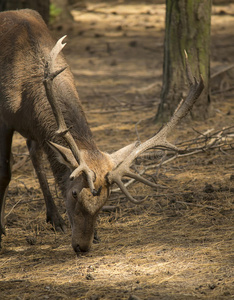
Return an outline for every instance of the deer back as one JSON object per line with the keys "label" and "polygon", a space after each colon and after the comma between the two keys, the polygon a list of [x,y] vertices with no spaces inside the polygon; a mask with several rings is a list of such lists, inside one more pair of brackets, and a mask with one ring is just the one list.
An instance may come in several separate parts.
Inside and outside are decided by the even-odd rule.
{"label": "deer back", "polygon": [[[0,52],[0,118],[10,126],[27,138],[35,140],[42,144],[45,140],[59,140],[53,135],[57,128],[53,113],[46,97],[43,85],[44,67],[45,61],[54,45],[55,41],[51,36],[46,25],[38,13],[32,10],[27,9],[18,11],[9,11],[0,13],[0,41],[1,45]],[[72,133],[77,142],[91,148],[95,146],[76,90],[73,77],[68,67],[63,73],[54,80],[54,87],[56,95],[59,100],[67,126],[72,126]],[[59,54],[56,63],[56,69],[67,64],[62,54]],[[64,143],[61,139],[59,142]]]}

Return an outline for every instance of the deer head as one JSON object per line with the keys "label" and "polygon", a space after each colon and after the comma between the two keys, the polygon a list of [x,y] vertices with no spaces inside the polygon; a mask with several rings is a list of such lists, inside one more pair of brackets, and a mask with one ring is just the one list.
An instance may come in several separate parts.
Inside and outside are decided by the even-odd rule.
{"label": "deer head", "polygon": [[167,141],[168,134],[172,131],[175,126],[191,109],[194,103],[201,93],[204,87],[203,81],[200,75],[199,82],[192,76],[186,53],[185,56],[187,76],[190,87],[189,92],[185,100],[182,100],[168,123],[156,134],[151,138],[142,143],[133,143],[125,147],[110,155],[96,150],[95,151],[79,149],[71,134],[66,126],[60,107],[53,91],[53,79],[66,69],[55,70],[55,61],[57,56],[66,44],[62,43],[65,37],[62,37],[53,48],[45,65],[44,76],[44,83],[46,94],[52,108],[58,127],[56,134],[62,137],[66,142],[68,147],[61,146],[50,141],[47,142],[54,151],[59,162],[67,166],[70,171],[70,176],[67,183],[66,202],[67,211],[72,229],[72,243],[73,247],[76,252],[89,250],[92,243],[94,232],[94,227],[98,213],[107,200],[110,194],[110,188],[114,183],[118,185],[121,190],[126,196],[128,200],[135,204],[140,204],[145,199],[139,200],[135,199],[127,190],[122,181],[123,177],[129,177],[152,187],[156,187],[155,183],[148,180],[130,170],[131,165],[135,159],[145,151],[154,147],[169,149],[178,150],[176,146]]}

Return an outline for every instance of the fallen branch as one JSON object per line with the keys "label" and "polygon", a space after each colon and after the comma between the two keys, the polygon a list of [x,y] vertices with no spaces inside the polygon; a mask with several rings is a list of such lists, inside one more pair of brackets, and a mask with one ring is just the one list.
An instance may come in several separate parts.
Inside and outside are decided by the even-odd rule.
{"label": "fallen branch", "polygon": [[234,64],[231,64],[231,65],[223,67],[219,70],[212,74],[211,74],[210,78],[212,79],[216,77],[221,74],[226,72],[233,68],[234,68]]}
{"label": "fallen branch", "polygon": [[[196,138],[175,144],[178,145],[182,148],[177,152],[170,150],[171,151],[166,151],[162,149],[145,153],[136,159],[138,166],[143,161],[147,160],[149,162],[147,166],[144,167],[144,169],[137,173],[140,175],[146,174],[148,170],[156,169],[156,173],[160,167],[171,162],[176,159],[195,155],[200,153],[219,149],[218,150],[225,154],[226,154],[225,150],[230,150],[234,149],[234,132],[230,131],[234,128],[234,126],[230,126],[222,129],[213,133],[214,129],[209,129],[202,133],[195,130],[199,135]],[[134,183],[136,179],[129,179],[125,184],[126,187]],[[120,192],[119,188],[111,190],[113,192]],[[160,162],[155,163],[155,159],[160,159]],[[161,188],[165,188],[163,185],[157,185]]]}
{"label": "fallen branch", "polygon": [[103,206],[102,208],[102,212],[113,212],[117,210],[118,208],[118,206]]}

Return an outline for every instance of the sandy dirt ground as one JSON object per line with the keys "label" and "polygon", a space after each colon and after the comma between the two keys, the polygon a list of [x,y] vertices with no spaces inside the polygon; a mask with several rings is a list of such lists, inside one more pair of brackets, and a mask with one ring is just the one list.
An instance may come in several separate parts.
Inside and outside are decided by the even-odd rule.
{"label": "sandy dirt ground", "polygon": [[[13,149],[14,159],[14,170],[7,198],[6,213],[6,235],[3,239],[0,255],[0,299],[148,299],[234,299],[233,213],[234,195],[234,153],[233,149],[234,103],[234,70],[221,71],[234,63],[234,4],[213,5],[212,21],[211,70],[214,76],[211,81],[211,89],[213,116],[203,122],[186,119],[176,129],[169,140],[186,148],[184,141],[197,141],[207,133],[204,139],[205,148],[219,135],[218,146],[192,155],[176,158],[160,167],[153,168],[150,172],[164,188],[152,189],[135,183],[129,188],[132,194],[148,198],[140,207],[129,203],[121,193],[113,192],[108,204],[116,207],[115,212],[101,212],[98,222],[99,243],[94,244],[90,252],[76,257],[71,246],[71,234],[63,201],[46,162],[52,192],[61,213],[67,224],[66,234],[55,233],[45,221],[45,207],[40,187],[28,155],[24,139],[15,133]],[[75,76],[78,91],[95,138],[101,150],[111,152],[137,139],[136,126],[141,141],[151,136],[160,128],[152,120],[157,110],[162,80],[163,49],[165,5],[152,1],[87,1],[87,7],[73,7],[74,23],[53,25],[53,33],[56,38],[68,34],[67,45],[64,52]],[[145,164],[158,163],[154,160]],[[208,139],[213,134],[213,139]]]}

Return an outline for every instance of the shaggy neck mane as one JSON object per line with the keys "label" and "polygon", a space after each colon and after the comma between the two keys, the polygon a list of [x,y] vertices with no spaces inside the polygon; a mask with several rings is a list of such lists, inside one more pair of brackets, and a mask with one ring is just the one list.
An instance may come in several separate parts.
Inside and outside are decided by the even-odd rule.
{"label": "shaggy neck mane", "polygon": [[[74,81],[70,79],[71,74],[69,70],[64,72],[65,74],[56,80],[55,85],[56,96],[59,102],[62,112],[67,128],[70,128],[70,132],[76,142],[79,149],[87,151],[88,155],[91,158],[95,157],[99,158],[103,157],[101,153],[98,149],[93,139],[92,133],[87,122],[86,118],[75,87],[74,85]],[[47,153],[54,176],[63,194],[65,193],[66,182],[71,174],[71,170],[57,161],[52,150],[45,143],[45,152]],[[55,133],[57,129],[57,125],[52,111],[50,108],[51,119],[53,122],[53,126],[49,130],[51,137],[47,140],[51,140],[63,146],[68,147],[65,142],[61,137],[57,137]]]}

